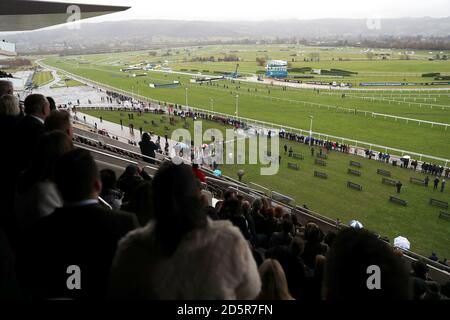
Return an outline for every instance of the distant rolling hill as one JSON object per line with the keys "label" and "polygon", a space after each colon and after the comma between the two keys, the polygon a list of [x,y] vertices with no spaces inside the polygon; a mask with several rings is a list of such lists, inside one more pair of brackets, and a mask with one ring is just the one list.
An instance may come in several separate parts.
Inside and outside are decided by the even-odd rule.
{"label": "distant rolling hill", "polygon": [[354,40],[362,37],[367,38],[384,36],[403,37],[419,36],[432,37],[450,37],[450,17],[444,18],[432,18],[425,17],[421,18],[380,19],[380,28],[368,28],[367,19],[330,19],[308,20],[290,20],[247,22],[176,21],[168,20],[145,20],[92,23],[83,23],[80,30],[70,30],[64,27],[60,27],[56,29],[35,31],[34,32],[6,35],[5,38],[18,44],[19,49],[26,50],[30,47],[53,45],[58,44],[67,46],[80,45],[87,47],[101,43],[108,44],[119,42],[124,42],[130,44],[143,44],[198,41],[210,41],[240,39],[250,39],[254,40],[263,39],[288,38],[294,37],[300,39],[337,39]]}

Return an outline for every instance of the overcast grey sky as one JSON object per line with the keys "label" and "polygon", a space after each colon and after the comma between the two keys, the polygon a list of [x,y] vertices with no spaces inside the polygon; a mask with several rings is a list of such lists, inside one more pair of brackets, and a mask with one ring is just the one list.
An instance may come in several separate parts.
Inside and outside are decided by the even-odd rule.
{"label": "overcast grey sky", "polygon": [[93,4],[127,5],[133,7],[129,11],[95,19],[94,21],[104,21],[134,19],[165,19],[188,20],[248,20],[303,19],[332,18],[389,18],[430,16],[431,17],[450,17],[450,0],[321,0],[317,1],[305,0],[186,0],[80,0],[76,1],[58,0],[62,2],[75,2]]}

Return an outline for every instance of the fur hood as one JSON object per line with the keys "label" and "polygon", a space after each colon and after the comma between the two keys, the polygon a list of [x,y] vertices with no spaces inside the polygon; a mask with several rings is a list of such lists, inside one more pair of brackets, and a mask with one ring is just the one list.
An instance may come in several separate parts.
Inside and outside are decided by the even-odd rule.
{"label": "fur hood", "polygon": [[261,284],[258,269],[248,244],[238,228],[234,227],[229,221],[213,221],[208,218],[207,227],[195,230],[184,237],[173,255],[169,257],[158,257],[153,235],[154,224],[151,222],[146,226],[131,232],[121,240],[113,263],[110,290],[110,297],[114,299],[242,299],[253,299],[260,293]]}

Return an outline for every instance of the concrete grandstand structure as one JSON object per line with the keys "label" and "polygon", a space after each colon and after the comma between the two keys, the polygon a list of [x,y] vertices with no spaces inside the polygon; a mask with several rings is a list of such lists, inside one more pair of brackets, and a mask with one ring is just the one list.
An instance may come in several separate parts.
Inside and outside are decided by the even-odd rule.
{"label": "concrete grandstand structure", "polygon": [[3,0],[0,4],[0,31],[21,31],[38,29],[94,17],[112,13],[129,9],[129,7],[119,6],[93,5],[64,2],[29,1],[23,0]]}

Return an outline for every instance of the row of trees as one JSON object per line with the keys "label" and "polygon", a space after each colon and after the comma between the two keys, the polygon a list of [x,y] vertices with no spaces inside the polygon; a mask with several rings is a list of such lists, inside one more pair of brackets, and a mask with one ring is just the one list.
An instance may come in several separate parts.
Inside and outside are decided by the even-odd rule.
{"label": "row of trees", "polygon": [[240,60],[238,56],[233,54],[225,54],[225,56],[223,58],[219,57],[218,60],[220,62],[235,62]]}
{"label": "row of trees", "polygon": [[5,60],[1,61],[1,64],[7,68],[11,68],[26,67],[33,65],[32,64],[30,60],[23,58],[16,58],[18,59],[13,59]]}
{"label": "row of trees", "polygon": [[256,60],[257,65],[260,66],[265,66],[266,64],[267,59],[264,57],[257,57]]}
{"label": "row of trees", "polygon": [[433,58],[436,60],[448,60],[449,58],[449,56],[444,54],[443,55],[439,54],[435,54],[437,55]]}
{"label": "row of trees", "polygon": [[192,62],[215,62],[215,57],[213,56],[209,56],[211,57],[194,57],[189,60]]}
{"label": "row of trees", "polygon": [[361,40],[359,46],[363,47],[376,48],[408,49],[425,50],[450,50],[450,36],[444,37],[423,37],[419,36],[411,37],[395,37],[387,36],[373,39],[365,39]]}

